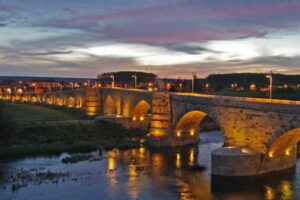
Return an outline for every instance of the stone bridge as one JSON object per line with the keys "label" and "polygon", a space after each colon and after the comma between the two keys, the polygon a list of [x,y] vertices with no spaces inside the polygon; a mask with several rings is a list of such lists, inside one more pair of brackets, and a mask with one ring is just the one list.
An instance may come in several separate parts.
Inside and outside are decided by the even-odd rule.
{"label": "stone bridge", "polygon": [[225,137],[224,147],[216,150],[212,153],[212,173],[218,175],[245,176],[262,174],[294,167],[296,163],[297,153],[297,145],[300,140],[300,101],[275,100],[251,98],[228,97],[187,93],[172,93],[112,88],[102,88],[94,89],[89,89],[39,94],[29,94],[5,96],[0,97],[7,100],[24,102],[52,104],[58,106],[81,109],[91,116],[110,116],[117,122],[128,128],[138,128],[149,129],[149,142],[154,146],[178,146],[197,142],[199,129],[202,120],[207,116],[213,119],[220,128]]}

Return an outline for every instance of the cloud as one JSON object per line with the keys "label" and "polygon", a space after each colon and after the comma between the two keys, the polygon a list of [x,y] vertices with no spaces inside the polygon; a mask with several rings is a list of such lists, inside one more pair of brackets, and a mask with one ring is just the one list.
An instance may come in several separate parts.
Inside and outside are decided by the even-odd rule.
{"label": "cloud", "polygon": [[26,52],[22,53],[23,55],[30,56],[40,56],[55,55],[62,55],[74,53],[71,51],[45,51],[43,52]]}
{"label": "cloud", "polygon": [[107,71],[148,69],[161,75],[175,77],[181,74],[197,72],[202,76],[220,71],[225,72],[262,71],[273,69],[283,70],[287,73],[299,72],[300,21],[300,2],[296,0],[285,1],[261,0],[167,0],[163,1],[153,0],[136,1],[132,0],[125,1],[119,0],[108,1],[89,0],[89,3],[80,0],[68,1],[54,0],[47,2],[36,0],[28,0],[26,4],[17,0],[0,1],[0,65],[1,73],[28,73],[73,76],[89,76],[93,77],[98,73]]}

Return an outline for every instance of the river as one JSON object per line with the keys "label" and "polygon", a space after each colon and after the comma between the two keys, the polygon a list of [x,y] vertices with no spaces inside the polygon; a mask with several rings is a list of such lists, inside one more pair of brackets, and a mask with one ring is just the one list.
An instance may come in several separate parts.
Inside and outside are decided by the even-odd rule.
{"label": "river", "polygon": [[[226,178],[211,176],[210,165],[210,157],[211,151],[223,145],[223,139],[220,132],[200,133],[200,142],[196,145],[177,148],[153,149],[148,150],[143,147],[123,151],[113,150],[104,154],[102,159],[97,159],[93,161],[84,161],[72,164],[65,164],[60,161],[69,154],[64,153],[58,156],[46,157],[27,158],[0,164],[0,200],[23,199],[38,200],[42,199],[47,200],[61,199],[68,200],[91,199],[158,199],[181,199],[185,200],[194,199],[213,200],[217,199],[228,200],[241,200],[245,199],[258,200],[263,199],[267,200],[276,199],[300,199],[300,158],[298,162],[296,169],[265,176],[246,178]],[[207,170],[201,171],[190,168],[196,164],[204,166]],[[98,152],[90,152],[93,156],[98,157]]]}

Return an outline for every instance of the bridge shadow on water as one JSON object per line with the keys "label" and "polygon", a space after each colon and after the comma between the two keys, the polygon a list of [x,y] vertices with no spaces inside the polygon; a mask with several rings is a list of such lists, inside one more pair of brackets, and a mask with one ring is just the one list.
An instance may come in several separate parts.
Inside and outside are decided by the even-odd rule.
{"label": "bridge shadow on water", "polygon": [[296,176],[296,172],[294,168],[280,172],[276,172],[271,174],[258,176],[254,177],[225,177],[213,175],[211,177],[211,191],[215,196],[222,197],[227,197],[226,199],[234,197],[241,196],[250,197],[256,199],[264,199],[268,200],[275,199],[296,199],[294,194],[295,186],[294,180]]}

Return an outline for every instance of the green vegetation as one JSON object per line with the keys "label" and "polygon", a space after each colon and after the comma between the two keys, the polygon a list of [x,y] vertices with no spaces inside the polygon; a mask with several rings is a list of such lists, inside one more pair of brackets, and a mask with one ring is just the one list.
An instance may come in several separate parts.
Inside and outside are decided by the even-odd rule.
{"label": "green vegetation", "polygon": [[[255,84],[260,87],[265,87],[269,85],[269,81],[266,77],[267,74],[263,73],[234,73],[232,74],[214,74],[210,75],[206,78],[206,82],[207,82],[212,85],[220,85],[228,87],[230,84],[235,83],[248,89],[250,84]],[[291,75],[277,74],[273,74],[273,81],[274,85],[276,85],[291,84],[296,85],[300,83],[300,75]]]}
{"label": "green vegetation", "polygon": [[[8,159],[14,157],[30,155],[53,154],[58,154],[62,152],[87,152],[95,150],[101,146],[106,149],[118,148],[123,149],[134,147],[138,147],[140,144],[140,138],[146,135],[146,132],[135,130],[129,130],[125,129],[120,125],[116,124],[112,126],[111,123],[99,121],[100,122],[67,124],[43,124],[40,118],[44,120],[44,121],[58,119],[66,121],[66,119],[71,120],[77,119],[81,115],[68,114],[63,109],[62,111],[54,109],[46,108],[40,106],[22,105],[5,104],[0,105],[7,108],[1,110],[1,115],[8,116],[8,113],[11,113],[10,120],[1,121],[1,129],[8,131],[1,131],[0,145],[0,159]],[[20,113],[24,114],[23,119]],[[36,121],[40,121],[42,123],[36,123]],[[50,115],[46,115],[49,111]],[[32,113],[33,117],[28,113]],[[10,127],[10,129],[4,128],[6,127]],[[28,110],[27,113],[23,110]],[[32,112],[30,109],[33,107]],[[3,122],[5,126],[2,125]]]}
{"label": "green vegetation", "polygon": [[129,84],[133,83],[133,79],[132,76],[135,75],[137,76],[137,82],[139,83],[143,83],[154,82],[156,78],[156,75],[152,73],[139,72],[125,71],[121,71],[119,72],[114,72],[104,73],[99,76],[98,77],[98,81],[103,82],[111,83],[111,77],[109,76],[113,75],[115,78],[115,82],[118,84],[122,84],[126,83]]}
{"label": "green vegetation", "polygon": [[12,136],[17,132],[16,124],[15,123],[11,118],[9,113],[5,111],[5,106],[4,104],[0,102],[0,145],[3,144],[10,144],[11,140],[12,140]]}
{"label": "green vegetation", "polygon": [[[258,98],[269,98],[268,96],[268,92],[255,91],[251,91],[237,92],[230,90],[221,90],[219,91],[212,92],[209,94],[228,96],[249,97]],[[273,99],[277,99],[296,100],[300,100],[300,89],[287,88],[283,88],[281,89],[274,89],[273,92]]]}
{"label": "green vegetation", "polygon": [[6,114],[9,113],[10,117],[11,120],[17,122],[19,126],[30,126],[42,124],[46,122],[57,121],[64,121],[73,120],[86,119],[85,115],[77,110],[58,107],[51,107],[44,105],[19,104],[13,103],[5,103]]}

